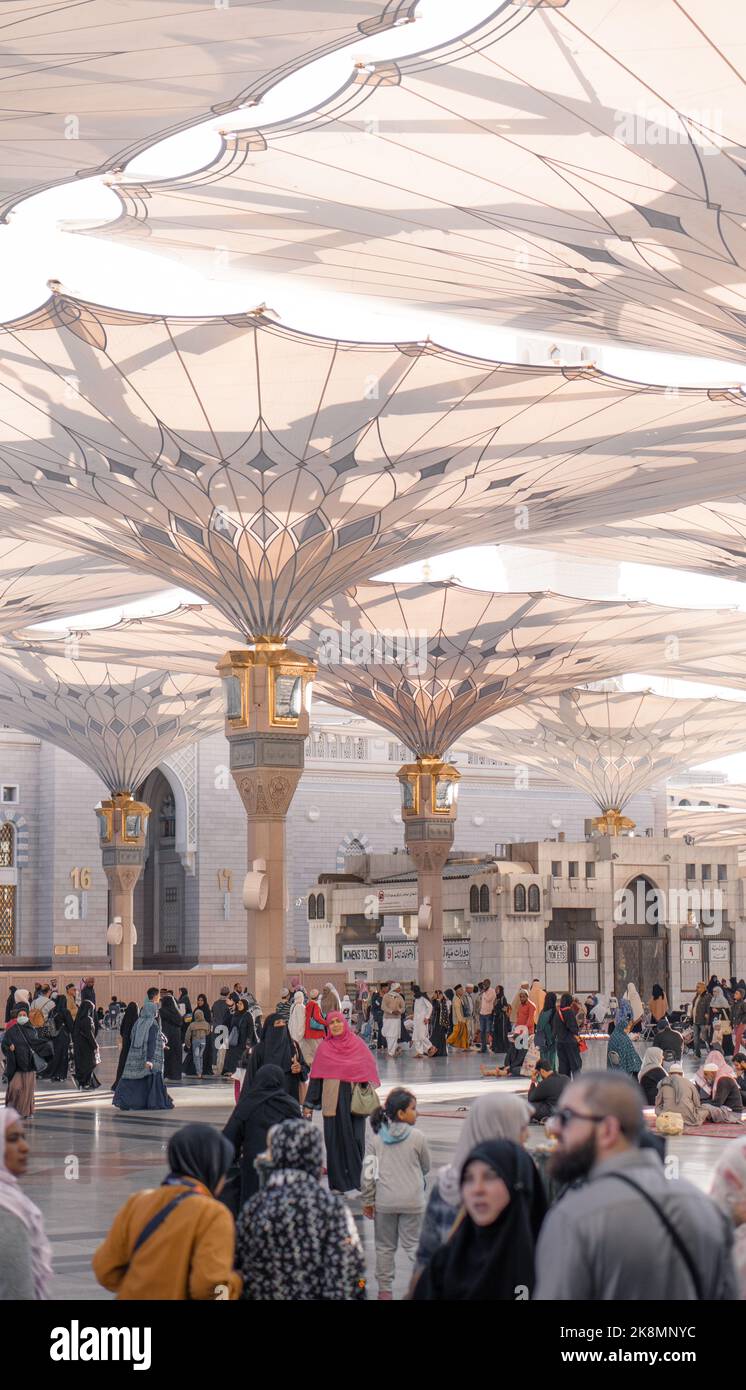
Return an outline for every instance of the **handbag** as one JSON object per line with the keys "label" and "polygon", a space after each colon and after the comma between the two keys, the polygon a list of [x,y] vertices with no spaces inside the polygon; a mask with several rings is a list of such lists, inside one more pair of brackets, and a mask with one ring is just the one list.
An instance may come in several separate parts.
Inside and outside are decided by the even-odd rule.
{"label": "handbag", "polygon": [[31,1048],[31,1054],[35,1071],[37,1074],[41,1074],[47,1070],[49,1063]]}
{"label": "handbag", "polygon": [[239,1040],[238,1028],[234,1025],[231,1029],[228,1038],[228,1046],[233,1047],[237,1045]]}
{"label": "handbag", "polygon": [[684,1120],[682,1115],[677,1112],[665,1111],[656,1116],[656,1132],[666,1136],[677,1136],[684,1134]]}
{"label": "handbag", "polygon": [[372,1083],[354,1083],[352,1089],[351,1114],[361,1116],[368,1116],[374,1113],[380,1106],[378,1095]]}

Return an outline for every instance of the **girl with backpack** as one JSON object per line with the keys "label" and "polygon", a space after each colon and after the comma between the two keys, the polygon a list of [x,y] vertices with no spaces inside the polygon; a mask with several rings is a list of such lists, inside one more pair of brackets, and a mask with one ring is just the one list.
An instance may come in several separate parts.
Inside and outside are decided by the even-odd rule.
{"label": "girl with backpack", "polygon": [[398,1087],[390,1092],[383,1106],[378,1108],[370,1117],[374,1137],[363,1163],[362,1196],[363,1216],[373,1220],[379,1300],[392,1300],[396,1250],[400,1244],[410,1261],[414,1262],[425,1208],[426,1176],[430,1168],[430,1156],[425,1137],[415,1129],[417,1117],[416,1098],[409,1090]]}

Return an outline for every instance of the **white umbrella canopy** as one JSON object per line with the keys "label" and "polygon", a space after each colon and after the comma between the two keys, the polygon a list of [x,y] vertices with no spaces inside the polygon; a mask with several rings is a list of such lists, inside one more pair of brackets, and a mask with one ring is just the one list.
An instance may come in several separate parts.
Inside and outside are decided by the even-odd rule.
{"label": "white umbrella canopy", "polygon": [[629,344],[743,361],[746,350],[746,114],[742,74],[746,49],[746,12],[742,6],[639,0],[599,8],[598,0],[570,0],[562,4],[503,4],[469,33],[418,53],[350,68],[347,86],[324,95],[293,118],[261,127],[261,112],[235,113],[222,124],[238,133],[216,142],[214,158],[185,177],[127,183],[126,169],[116,183],[123,214],[103,234],[142,243],[220,276],[214,249],[219,243],[228,276],[270,271],[328,290],[470,317],[518,330]]}
{"label": "white umbrella canopy", "polygon": [[[642,663],[661,667],[674,636],[679,659],[705,658],[716,668],[719,651],[743,647],[746,636],[746,616],[735,611],[683,610],[645,603],[588,600],[547,593],[489,593],[450,583],[377,583],[357,585],[316,608],[292,638],[293,646],[318,663],[317,693],[330,704],[361,715],[398,736],[417,752],[438,755],[479,725],[472,739],[497,738],[487,716],[577,684],[621,675]],[[160,616],[120,620],[94,630],[20,634],[20,640],[41,653],[53,654],[73,641],[82,660],[164,664],[172,671],[193,671],[214,679],[216,662],[242,638],[212,605],[188,604]],[[527,716],[513,728],[533,730],[538,718],[533,703]],[[746,709],[721,701],[694,703],[736,709],[746,719]],[[674,708],[683,716],[686,702],[677,701]],[[646,697],[650,709],[658,697]]]}
{"label": "white umbrella canopy", "polygon": [[588,793],[602,812],[621,811],[635,793],[666,780],[678,771],[746,748],[746,704],[730,700],[667,697],[648,692],[573,690],[536,701],[486,721],[472,736],[473,746],[516,763],[536,768]]}
{"label": "white umbrella canopy", "polygon": [[167,754],[223,726],[222,700],[214,672],[212,678],[105,661],[85,661],[66,654],[61,643],[51,655],[21,645],[0,647],[0,721],[68,751],[94,771],[112,793],[135,790]]}
{"label": "white umbrella canopy", "polygon": [[697,843],[703,842],[724,845],[743,845],[746,841],[746,812],[738,809],[726,810],[672,807],[667,811],[667,827],[670,838],[681,838],[687,835],[693,836]]}
{"label": "white umbrella canopy", "polygon": [[40,540],[28,541],[0,535],[0,633],[8,633],[19,626],[57,620],[116,603],[124,604],[157,593],[163,586],[161,582],[144,574],[135,573],[104,557],[76,551]]}
{"label": "white umbrella canopy", "polygon": [[592,559],[654,565],[704,574],[741,582],[746,581],[746,495],[740,493],[679,508],[674,505],[668,510],[621,522],[611,519],[606,523],[558,538],[557,549],[573,555]]}
{"label": "white umbrella canopy", "polygon": [[299,65],[350,42],[358,34],[390,27],[414,9],[413,2],[385,4],[383,0],[238,0],[207,4],[202,0],[100,0],[72,5],[69,0],[5,0],[2,11],[3,95],[0,113],[0,207],[29,192],[129,158],[139,149],[202,119],[211,109],[259,100],[268,87]]}
{"label": "white umbrella canopy", "polygon": [[0,532],[39,537],[108,557],[209,598],[246,638],[289,635],[322,601],[348,585],[453,546],[552,534],[661,507],[662,499],[684,502],[722,494],[741,472],[734,445],[743,438],[746,402],[739,392],[667,391],[606,377],[591,369],[533,368],[469,358],[426,343],[366,345],[319,338],[269,325],[259,313],[208,319],[165,318],[114,311],[57,293],[40,310],[0,329]]}

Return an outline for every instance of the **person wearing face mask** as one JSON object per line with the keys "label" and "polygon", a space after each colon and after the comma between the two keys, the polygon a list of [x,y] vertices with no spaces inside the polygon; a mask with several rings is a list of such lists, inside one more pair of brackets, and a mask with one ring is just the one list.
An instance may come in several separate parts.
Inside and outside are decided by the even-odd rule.
{"label": "person wearing face mask", "polygon": [[24,1193],[20,1181],[26,1171],[29,1152],[21,1117],[13,1107],[6,1107],[2,1113],[2,1123],[0,1127],[0,1301],[38,1301],[50,1299],[53,1275],[50,1244],[47,1239],[41,1212]]}
{"label": "person wearing face mask", "polygon": [[611,1301],[628,1299],[641,1290],[646,1301],[731,1301],[738,1297],[732,1254],[733,1232],[725,1215],[693,1183],[670,1177],[654,1150],[638,1147],[643,1124],[643,1098],[639,1085],[626,1076],[612,1073],[591,1073],[567,1086],[556,1115],[547,1122],[547,1130],[555,1135],[558,1144],[549,1164],[550,1175],[559,1182],[574,1183],[585,1178],[584,1185],[572,1187],[553,1205],[542,1227],[536,1253],[537,1287],[533,1297],[539,1301]]}
{"label": "person wearing face mask", "polygon": [[310,1080],[304,1104],[304,1114],[310,1119],[312,1110],[322,1109],[329,1185],[331,1191],[339,1193],[360,1189],[366,1130],[365,1115],[353,1112],[353,1089],[356,1085],[379,1086],[380,1080],[373,1055],[361,1039],[354,1035],[340,1012],[333,1009],[326,1017],[328,1035],[320,1044],[311,1067]]}
{"label": "person wearing face mask", "polygon": [[23,1002],[15,1011],[3,1034],[1,1046],[6,1059],[7,1079],[6,1106],[15,1109],[23,1120],[33,1115],[35,1103],[35,1084],[37,1072],[35,1057],[50,1066],[54,1049],[51,1041],[41,1038],[37,1030],[31,1026],[29,1018],[29,1006]]}
{"label": "person wearing face mask", "polygon": [[410,1295],[413,1301],[513,1301],[532,1297],[535,1283],[535,1248],[547,1207],[543,1185],[531,1158],[519,1145],[507,1140],[490,1140],[477,1145],[467,1157],[460,1174],[462,1218],[422,1272]]}

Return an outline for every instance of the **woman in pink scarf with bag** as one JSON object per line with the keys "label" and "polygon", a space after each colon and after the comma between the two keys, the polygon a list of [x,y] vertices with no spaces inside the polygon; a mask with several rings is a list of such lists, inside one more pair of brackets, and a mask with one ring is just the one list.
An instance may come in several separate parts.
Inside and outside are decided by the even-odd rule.
{"label": "woman in pink scarf with bag", "polygon": [[308,1089],[304,1103],[304,1113],[309,1119],[313,1110],[322,1110],[329,1185],[331,1191],[341,1193],[360,1189],[365,1142],[366,1116],[378,1108],[378,1098],[374,1088],[381,1084],[374,1058],[366,1044],[354,1034],[341,1012],[333,1010],[326,1016],[327,1036],[319,1045],[312,1064]]}

